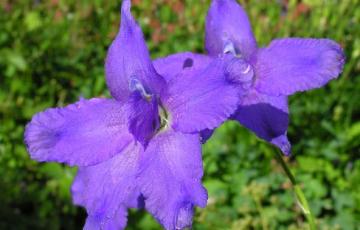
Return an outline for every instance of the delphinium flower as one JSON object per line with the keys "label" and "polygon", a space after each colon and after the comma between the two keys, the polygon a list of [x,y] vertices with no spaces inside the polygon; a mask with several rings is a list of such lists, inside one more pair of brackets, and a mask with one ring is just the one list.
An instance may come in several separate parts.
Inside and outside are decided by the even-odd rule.
{"label": "delphinium flower", "polygon": [[82,99],[77,103],[61,108],[52,108],[35,115],[26,128],[25,141],[32,159],[43,162],[53,161],[79,167],[77,175],[72,186],[73,202],[86,208],[88,215],[84,229],[123,229],[126,225],[128,208],[145,208],[167,229],[181,229],[191,226],[194,206],[205,207],[207,200],[207,193],[201,182],[203,172],[201,154],[201,131],[205,135],[224,121],[235,111],[239,103],[238,90],[229,77],[222,74],[227,65],[226,58],[215,59],[209,66],[198,71],[184,71],[193,64],[189,60],[183,63],[184,72],[171,78],[158,74],[153,65],[140,28],[130,13],[131,4],[129,0],[124,0],[122,4],[120,31],[109,49],[105,65],[106,81],[113,99],[96,98],[88,100]]}
{"label": "delphinium flower", "polygon": [[[209,64],[213,59],[229,54],[236,58],[232,60],[233,64],[229,65],[224,74],[236,76],[241,86],[240,106],[232,117],[253,132],[259,137],[279,147],[286,155],[290,154],[291,146],[287,137],[287,131],[289,120],[289,115],[287,97],[295,93],[321,87],[338,76],[342,71],[344,63],[344,55],[340,45],[333,41],[328,39],[298,38],[286,38],[273,40],[267,47],[259,48],[253,33],[246,13],[240,5],[234,0],[213,0],[206,19],[205,47],[208,55],[204,55],[189,53],[181,53],[162,58],[155,61],[155,68],[162,74],[175,76],[179,72],[181,72],[184,60],[191,60],[193,68],[200,70]],[[208,137],[212,132],[208,130]]]}

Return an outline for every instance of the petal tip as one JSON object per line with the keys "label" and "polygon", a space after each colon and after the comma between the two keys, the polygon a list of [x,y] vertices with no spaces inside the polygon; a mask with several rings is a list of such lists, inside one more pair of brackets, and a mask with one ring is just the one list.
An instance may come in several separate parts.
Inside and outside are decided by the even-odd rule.
{"label": "petal tip", "polygon": [[191,228],[193,220],[194,209],[192,204],[188,203],[179,209],[176,220],[175,229],[179,229]]}
{"label": "petal tip", "polygon": [[340,77],[339,76],[343,70],[345,64],[346,58],[343,49],[340,44],[333,40],[329,39],[324,39],[322,40],[327,41],[328,45],[328,50],[323,52],[323,54],[322,59],[326,60],[323,64],[326,69],[331,72],[334,78]]}
{"label": "petal tip", "polygon": [[122,13],[129,14],[130,14],[131,8],[131,0],[124,0],[122,1],[122,5],[121,9]]}
{"label": "petal tip", "polygon": [[24,141],[28,152],[29,152],[31,159],[42,162],[45,161],[52,147],[56,144],[57,138],[59,134],[54,130],[54,127],[59,125],[61,122],[59,118],[51,117],[49,113],[47,113],[53,109],[49,109],[39,113],[34,116],[30,123],[28,123],[25,129],[24,136]]}
{"label": "petal tip", "polygon": [[246,13],[242,6],[235,0],[213,0],[210,7],[206,18],[205,43],[205,47],[210,56],[217,56],[223,52],[224,45],[228,41],[233,42],[237,51],[248,60],[256,50],[257,46],[255,38],[251,28],[250,22]]}
{"label": "petal tip", "polygon": [[278,147],[282,152],[284,155],[289,156],[291,155],[291,144],[288,139],[286,135],[281,135],[271,140],[271,143]]}
{"label": "petal tip", "polygon": [[[127,33],[132,31],[134,26],[137,26],[136,22],[131,12],[131,1],[129,0],[123,0],[121,8],[121,28]],[[122,31],[121,29],[119,30]]]}

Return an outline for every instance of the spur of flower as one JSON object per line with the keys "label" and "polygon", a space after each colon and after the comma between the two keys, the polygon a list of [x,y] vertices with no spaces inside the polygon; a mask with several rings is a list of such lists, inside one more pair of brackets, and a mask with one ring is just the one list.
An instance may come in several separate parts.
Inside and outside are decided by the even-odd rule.
{"label": "spur of flower", "polygon": [[[208,55],[194,54],[189,52],[176,54],[155,61],[155,67],[162,75],[173,76],[182,71],[184,60],[191,60],[192,66],[198,71],[205,67],[216,58],[231,55],[235,57],[224,73],[239,83],[240,96],[240,105],[232,118],[251,130],[259,137],[279,147],[286,155],[290,154],[291,146],[287,137],[287,130],[289,122],[289,115],[287,97],[295,93],[321,87],[333,79],[337,78],[342,71],[344,63],[344,54],[339,44],[329,39],[297,38],[274,39],[267,47],[259,48],[253,33],[246,13],[240,5],[234,0],[212,0],[206,21],[205,47]],[[208,130],[208,138],[212,131]]]}
{"label": "spur of flower", "polygon": [[[124,0],[122,4],[120,31],[109,49],[105,65],[106,81],[109,89],[114,99],[95,98],[88,100],[82,99],[78,102],[62,108],[52,108],[36,114],[26,128],[25,140],[30,157],[38,161],[53,161],[79,167],[78,173],[72,186],[72,192],[74,203],[85,207],[88,214],[84,229],[123,229],[126,225],[128,208],[145,208],[167,229],[180,229],[191,227],[194,207],[205,207],[207,202],[207,193],[201,182],[203,172],[201,154],[201,132],[215,128],[228,118],[236,109],[239,103],[238,90],[231,80],[222,74],[228,63],[224,58],[215,59],[208,68],[204,68],[200,71],[184,71],[176,76],[169,77],[160,75],[154,68],[140,28],[130,13],[131,4],[130,0]],[[183,64],[184,70],[192,64],[188,61]]]}

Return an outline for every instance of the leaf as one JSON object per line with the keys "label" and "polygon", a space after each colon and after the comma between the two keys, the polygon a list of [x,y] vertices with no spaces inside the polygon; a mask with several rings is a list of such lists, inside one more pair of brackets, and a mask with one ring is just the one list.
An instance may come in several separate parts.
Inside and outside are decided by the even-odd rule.
{"label": "leaf", "polygon": [[360,122],[357,122],[352,125],[347,133],[347,138],[349,142],[360,136]]}
{"label": "leaf", "polygon": [[40,17],[39,13],[35,12],[30,12],[30,13],[26,15],[25,20],[25,24],[28,30],[28,31],[32,31],[42,26],[42,21]]}

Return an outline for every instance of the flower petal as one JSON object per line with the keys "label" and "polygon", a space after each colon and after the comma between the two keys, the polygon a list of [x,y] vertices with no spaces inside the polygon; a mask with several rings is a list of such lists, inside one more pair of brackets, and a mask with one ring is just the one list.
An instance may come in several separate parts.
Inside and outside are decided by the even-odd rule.
{"label": "flower petal", "polygon": [[32,159],[39,161],[53,161],[65,163],[72,165],[83,166],[96,164],[105,160],[121,152],[133,139],[127,128],[127,112],[124,107],[115,100],[105,99],[92,99],[90,100],[82,100],[76,103],[63,108],[53,108],[37,114],[33,118],[31,122],[27,125],[25,133],[25,140],[27,147]]}
{"label": "flower petal", "polygon": [[194,206],[206,207],[207,193],[205,189],[201,184],[201,180],[203,173],[201,154],[201,147],[199,135],[193,134],[184,134],[168,130],[157,135],[149,144],[148,148],[142,156],[140,162],[140,172],[138,180],[141,192],[145,199],[145,207],[165,228],[170,230],[177,229],[182,229],[185,227],[191,227]]}
{"label": "flower petal", "polygon": [[118,100],[123,102],[130,96],[131,92],[129,86],[131,79],[135,79],[141,82],[144,86],[147,92],[151,94],[155,94],[159,95],[161,90],[164,86],[165,82],[160,75],[157,74],[152,64],[147,46],[146,46],[141,29],[132,16],[130,11],[131,5],[130,0],[124,0],[122,5],[121,18],[121,24],[120,31],[108,50],[105,66],[106,78],[107,84],[113,97]]}
{"label": "flower petal", "polygon": [[255,38],[253,34],[249,20],[246,13],[240,5],[234,0],[213,0],[207,15],[206,22],[205,47],[209,54],[209,55],[216,56],[223,53],[227,44],[231,43],[234,47],[237,54],[247,59],[248,59],[256,52],[257,46]]}
{"label": "flower petal", "polygon": [[257,55],[257,60],[255,70],[257,79],[254,85],[258,91],[271,95],[290,95],[298,91],[303,91],[321,87],[333,79],[338,77],[342,71],[344,63],[344,54],[340,46],[332,40],[326,39],[312,39],[290,38],[280,39],[272,41],[269,46],[260,50]]}
{"label": "flower petal", "polygon": [[252,131],[259,137],[275,145],[282,150],[284,154],[289,155],[291,147],[289,142],[286,136],[289,120],[288,110],[287,97],[283,96],[275,97],[262,94],[252,90],[247,96],[243,98],[241,104],[236,112],[233,116],[233,118]]}
{"label": "flower petal", "polygon": [[127,109],[129,112],[129,131],[134,135],[135,139],[141,143],[145,148],[148,142],[158,128],[160,124],[158,107],[157,98],[152,96],[149,100],[144,99],[139,93],[135,92],[129,99],[127,103]]}
{"label": "flower petal", "polygon": [[80,167],[71,189],[74,203],[81,206],[85,207],[89,216],[84,229],[101,229],[96,227],[101,225],[105,229],[123,229],[126,225],[127,213],[126,209],[130,207],[142,207],[141,197],[135,179],[138,172],[139,161],[139,157],[143,150],[142,146],[133,142],[128,146],[124,152],[100,164],[88,167]]}
{"label": "flower petal", "polygon": [[156,59],[153,63],[156,70],[160,75],[164,77],[164,79],[168,82],[170,81],[178,75],[184,70],[191,70],[195,71],[203,69],[207,67],[214,59],[206,55],[192,53],[190,52],[185,52],[183,53],[179,53]]}
{"label": "flower petal", "polygon": [[210,139],[213,134],[215,130],[216,129],[204,129],[206,130],[202,130],[200,133],[201,141],[202,144],[205,144],[206,143],[208,139]]}
{"label": "flower petal", "polygon": [[127,222],[127,211],[125,208],[121,207],[116,211],[116,214],[112,218],[104,220],[105,219],[102,215],[97,216],[93,216],[91,215],[87,217],[85,225],[83,229],[86,230],[100,230],[98,229],[105,230],[118,230],[125,229]]}
{"label": "flower petal", "polygon": [[170,82],[169,82],[167,91],[161,97],[165,107],[169,112],[171,125],[175,130],[189,133],[194,132],[201,131],[205,129],[212,129],[218,126],[223,122],[236,110],[239,101],[237,85],[229,82],[224,72],[224,66],[226,62],[219,58],[213,61],[207,68],[197,71],[184,71]]}

